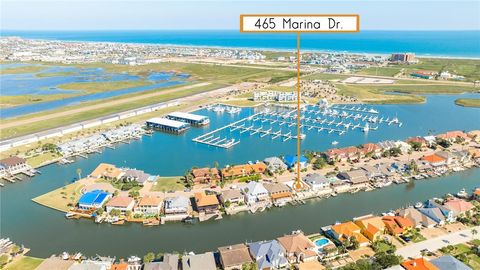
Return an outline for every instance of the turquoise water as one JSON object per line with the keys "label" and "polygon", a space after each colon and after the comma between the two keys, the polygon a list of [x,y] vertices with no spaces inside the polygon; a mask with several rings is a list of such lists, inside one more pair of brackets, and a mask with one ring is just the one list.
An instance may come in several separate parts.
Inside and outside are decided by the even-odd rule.
{"label": "turquoise water", "polygon": [[[97,82],[122,81],[136,81],[145,79],[153,83],[152,84],[144,86],[126,88],[118,90],[81,95],[77,95],[58,100],[35,103],[7,108],[2,109],[0,119],[8,118],[60,108],[66,106],[78,104],[83,102],[92,101],[115,97],[128,94],[137,93],[186,83],[184,79],[188,78],[188,74],[177,74],[169,72],[152,72],[146,78],[126,73],[110,73],[101,68],[85,68],[81,69],[74,67],[49,66],[46,70],[35,73],[9,74],[4,74],[0,75],[1,95],[9,96],[24,95],[78,94],[82,94],[82,91],[60,89],[57,86],[68,83]],[[57,73],[58,72],[73,72],[72,75],[37,77],[37,74]],[[2,64],[0,68],[6,68],[18,66],[25,66],[28,64],[17,65],[13,64]]]}
{"label": "turquoise water", "polygon": [[[337,51],[373,53],[412,52],[422,55],[468,57],[480,57],[480,31],[363,31],[353,34],[306,34],[302,35],[302,49],[307,50]],[[258,48],[279,49],[296,49],[296,35],[288,34],[275,35],[269,34],[251,34],[241,33],[237,30],[155,30],[135,31],[131,30],[105,31],[20,31],[2,30],[2,36],[18,36],[26,38],[78,41],[95,41],[164,44],[203,46]]]}
{"label": "turquoise water", "polygon": [[[443,194],[457,192],[463,188],[470,190],[480,185],[480,169],[474,169],[433,180],[415,182],[407,185],[392,185],[381,190],[342,195],[325,200],[312,200],[301,206],[278,208],[262,213],[228,216],[220,221],[213,221],[192,225],[173,223],[147,229],[138,223],[121,226],[94,223],[90,220],[66,220],[62,213],[35,204],[31,199],[75,180],[77,168],[81,169],[83,175],[89,174],[100,162],[105,162],[144,170],[148,173],[164,176],[179,175],[194,166],[212,166],[216,160],[222,165],[240,163],[264,158],[268,156],[290,154],[295,150],[294,141],[283,142],[256,136],[238,135],[242,142],[230,149],[215,148],[191,142],[191,138],[253,113],[253,109],[244,109],[239,115],[217,114],[212,111],[200,110],[198,114],[208,115],[211,120],[210,126],[202,128],[192,128],[186,133],[179,136],[156,132],[151,137],[146,136],[129,144],[118,144],[115,149],[104,149],[102,153],[90,155],[88,159],[81,158],[69,165],[51,165],[40,169],[42,174],[30,179],[7,185],[0,189],[0,235],[32,248],[31,256],[46,256],[64,251],[80,251],[88,255],[96,254],[121,256],[142,255],[150,251],[201,251],[214,250],[217,246],[274,238],[299,228],[308,233],[318,232],[320,227],[357,216],[373,213],[380,213]],[[331,147],[331,140],[339,141],[339,147],[389,139],[404,139],[410,136],[423,135],[457,129],[464,130],[480,129],[480,109],[459,107],[452,102],[459,97],[478,97],[478,93],[465,95],[428,95],[426,104],[406,105],[379,105],[373,107],[385,115],[396,116],[405,124],[400,128],[391,125],[367,134],[358,131],[350,132],[342,136],[313,132],[302,142],[303,149],[324,150]]]}

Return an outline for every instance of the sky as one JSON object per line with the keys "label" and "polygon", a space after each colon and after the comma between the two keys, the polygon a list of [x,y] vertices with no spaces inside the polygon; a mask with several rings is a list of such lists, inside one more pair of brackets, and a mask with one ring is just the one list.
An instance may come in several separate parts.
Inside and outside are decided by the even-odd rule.
{"label": "sky", "polygon": [[421,0],[413,1],[383,0],[379,1],[363,0],[352,1],[342,0],[331,1],[315,0],[195,0],[184,1],[180,0],[137,0],[100,0],[94,1],[72,0],[53,1],[37,0],[0,0],[0,29],[17,30],[83,30],[134,29],[239,29],[239,14],[277,13],[294,14],[360,14],[361,30],[480,30],[480,1],[443,1]]}

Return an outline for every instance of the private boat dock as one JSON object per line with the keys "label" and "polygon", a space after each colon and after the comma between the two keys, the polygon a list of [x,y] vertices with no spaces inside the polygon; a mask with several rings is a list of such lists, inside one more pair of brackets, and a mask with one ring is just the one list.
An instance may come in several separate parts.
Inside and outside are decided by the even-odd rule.
{"label": "private boat dock", "polygon": [[152,128],[152,129],[164,131],[170,133],[178,134],[182,133],[186,131],[190,128],[190,124],[183,122],[169,119],[165,118],[156,117],[150,119],[146,121],[146,124],[147,128]]}
{"label": "private boat dock", "polygon": [[204,126],[209,124],[210,122],[209,118],[206,116],[198,115],[189,113],[179,112],[172,112],[165,117],[168,118],[168,119],[187,123],[193,126]]}

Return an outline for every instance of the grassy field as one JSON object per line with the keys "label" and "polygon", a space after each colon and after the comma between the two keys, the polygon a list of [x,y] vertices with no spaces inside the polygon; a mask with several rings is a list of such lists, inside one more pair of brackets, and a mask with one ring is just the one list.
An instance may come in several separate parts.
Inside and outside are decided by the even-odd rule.
{"label": "grassy field", "polygon": [[23,256],[21,259],[13,263],[8,265],[5,269],[6,270],[32,270],[36,268],[42,263],[44,259],[31,257],[27,256]]}
{"label": "grassy field", "polygon": [[143,80],[136,81],[117,81],[95,82],[89,82],[69,83],[56,86],[61,89],[70,90],[76,90],[83,91],[90,94],[91,93],[106,92],[128,88],[144,86],[153,84],[152,82]]}
{"label": "grassy field", "polygon": [[[73,114],[57,118],[51,119],[47,121],[41,121],[27,125],[1,129],[0,137],[3,139],[16,136],[19,136],[31,133],[56,127],[111,114],[157,103],[208,91],[222,87],[222,85],[216,84],[211,84],[209,85],[196,87],[181,91],[156,96],[153,98],[147,98],[121,104],[114,106],[106,107],[102,109]],[[63,111],[70,109],[78,108],[89,105],[100,104],[106,101],[96,101],[94,102],[83,103],[80,105],[72,106],[65,108],[30,115],[2,121],[3,123],[7,123],[11,121],[17,121],[21,119],[27,119],[34,116],[40,116]],[[122,99],[136,96],[139,94],[123,95],[115,99],[108,99],[111,100]],[[166,88],[162,88],[161,90],[166,90]],[[157,90],[151,90],[150,93]]]}
{"label": "grassy field", "polygon": [[362,70],[358,72],[358,74],[367,75],[383,76],[387,76],[392,77],[397,74],[401,71],[401,68],[397,67],[370,67],[368,68],[362,69]]}
{"label": "grassy field", "polygon": [[26,95],[4,96],[0,96],[0,108],[6,108],[8,107],[22,105],[48,101],[57,100],[78,95],[76,94],[54,94],[50,95]]}
{"label": "grassy field", "polygon": [[415,95],[389,94],[385,94],[384,91],[379,88],[372,87],[366,86],[353,85],[337,84],[339,94],[349,96],[353,96],[357,98],[361,101],[366,103],[381,104],[411,103],[421,103],[425,101],[423,97]]}
{"label": "grassy field", "polygon": [[467,107],[474,107],[479,108],[480,106],[480,99],[472,98],[463,98],[461,99],[457,99],[455,100],[455,104],[460,106]]}
{"label": "grassy field", "polygon": [[226,105],[245,107],[252,107],[258,105],[259,103],[252,100],[246,99],[234,99],[232,100],[223,100],[219,102]]}
{"label": "grassy field", "polygon": [[48,68],[48,66],[38,66],[34,65],[36,66],[21,66],[8,68],[2,69],[1,68],[0,72],[2,75],[9,74],[17,74],[30,73],[34,73],[42,71]]}
{"label": "grassy field", "polygon": [[76,72],[70,71],[66,71],[62,72],[53,72],[39,73],[34,76],[41,78],[48,77],[65,76],[69,76],[77,74]]}
{"label": "grassy field", "polygon": [[405,68],[407,74],[415,70],[428,70],[440,72],[443,71],[448,71],[454,74],[465,76],[466,80],[471,81],[480,80],[480,60],[466,59],[453,59],[431,58],[421,58],[417,64],[409,65],[399,65],[398,68]]}
{"label": "grassy field", "polygon": [[35,168],[45,163],[46,162],[57,159],[58,158],[62,156],[60,154],[54,153],[49,152],[47,153],[41,154],[34,157],[28,158],[27,159],[27,163],[31,166]]}
{"label": "grassy field", "polygon": [[69,208],[68,204],[77,202],[80,197],[83,185],[77,182],[75,182],[42,195],[32,199],[32,201],[47,207],[60,211],[64,212],[68,212]]}
{"label": "grassy field", "polygon": [[173,190],[177,191],[181,191],[185,189],[184,182],[181,176],[176,176],[174,177],[159,177],[154,185],[152,186],[151,191],[156,191],[167,192]]}

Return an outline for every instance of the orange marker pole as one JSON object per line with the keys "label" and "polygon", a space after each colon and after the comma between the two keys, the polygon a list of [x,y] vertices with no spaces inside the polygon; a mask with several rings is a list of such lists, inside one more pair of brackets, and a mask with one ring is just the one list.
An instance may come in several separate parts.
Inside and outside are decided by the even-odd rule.
{"label": "orange marker pole", "polygon": [[301,114],[300,101],[301,97],[300,72],[300,37],[300,32],[297,32],[297,178],[295,182],[295,186],[298,188],[301,188],[301,168],[300,164],[301,148]]}

